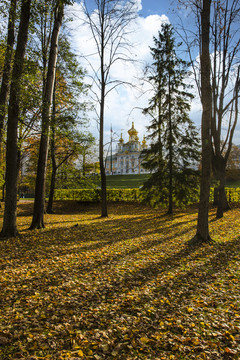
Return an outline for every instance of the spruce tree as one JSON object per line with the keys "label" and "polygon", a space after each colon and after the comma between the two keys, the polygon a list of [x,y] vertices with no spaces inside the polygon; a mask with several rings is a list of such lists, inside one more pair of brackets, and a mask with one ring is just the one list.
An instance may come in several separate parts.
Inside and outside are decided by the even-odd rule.
{"label": "spruce tree", "polygon": [[168,204],[168,213],[172,215],[173,209],[173,204],[178,205],[183,203],[187,203],[197,195],[197,183],[198,179],[197,172],[193,167],[199,160],[199,153],[198,148],[199,140],[197,135],[197,131],[189,117],[190,106],[190,102],[193,96],[189,91],[190,86],[186,84],[186,78],[188,74],[187,67],[187,63],[177,56],[176,50],[179,48],[180,44],[176,44],[173,32],[173,27],[169,24],[163,24],[161,29],[158,34],[158,38],[154,37],[154,43],[155,47],[150,48],[153,61],[152,65],[148,68],[148,79],[153,87],[153,95],[149,102],[149,106],[143,112],[151,116],[151,122],[148,127],[150,147],[143,152],[143,166],[151,172],[150,178],[144,185],[149,200],[160,203]]}

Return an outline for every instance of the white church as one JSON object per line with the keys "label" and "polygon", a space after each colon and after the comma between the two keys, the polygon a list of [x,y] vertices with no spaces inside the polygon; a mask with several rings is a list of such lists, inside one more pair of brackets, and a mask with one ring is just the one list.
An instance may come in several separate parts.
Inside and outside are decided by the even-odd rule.
{"label": "white church", "polygon": [[145,137],[143,139],[141,143],[140,143],[137,130],[134,127],[134,122],[132,122],[132,127],[128,131],[129,137],[129,141],[125,143],[122,137],[122,133],[118,142],[117,147],[117,152],[111,156],[107,156],[106,161],[106,173],[107,175],[111,174],[115,175],[126,174],[143,174],[149,172],[141,166],[141,151],[147,147]]}

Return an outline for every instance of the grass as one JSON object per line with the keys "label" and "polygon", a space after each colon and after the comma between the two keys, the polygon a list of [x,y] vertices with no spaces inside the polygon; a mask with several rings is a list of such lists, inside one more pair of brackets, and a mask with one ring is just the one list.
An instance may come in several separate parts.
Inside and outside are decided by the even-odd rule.
{"label": "grass", "polygon": [[[107,178],[107,187],[110,188],[138,188],[143,185],[144,182],[148,179],[150,175],[148,174],[140,174],[138,175],[108,175]],[[233,187],[235,188],[240,187],[240,180],[226,180],[226,187]],[[97,183],[100,185],[100,182]]]}
{"label": "grass", "polygon": [[231,187],[236,188],[240,187],[240,180],[227,180],[226,183],[226,187]]}
{"label": "grass", "polygon": [[143,185],[144,181],[145,181],[148,179],[149,175],[145,174],[141,174],[137,175],[108,175],[107,178],[107,187],[110,188],[138,188]]}
{"label": "grass", "polygon": [[0,241],[0,280],[1,284],[0,301],[0,356],[1,360],[28,359],[111,359],[137,360],[146,359],[240,359],[240,314],[239,293],[240,243],[239,238],[240,212],[238,208],[228,211],[222,220],[215,220],[215,209],[210,211],[210,231],[216,243],[196,248],[189,248],[186,243],[195,234],[197,213],[194,208],[176,212],[174,216],[167,216],[162,210],[156,210],[140,205],[118,203],[109,205],[109,217],[105,219],[99,218],[100,210],[97,205],[91,206],[69,202],[55,204],[56,214],[46,216],[46,229],[27,231],[31,221],[32,204],[20,202],[18,206],[18,218],[19,238]]}

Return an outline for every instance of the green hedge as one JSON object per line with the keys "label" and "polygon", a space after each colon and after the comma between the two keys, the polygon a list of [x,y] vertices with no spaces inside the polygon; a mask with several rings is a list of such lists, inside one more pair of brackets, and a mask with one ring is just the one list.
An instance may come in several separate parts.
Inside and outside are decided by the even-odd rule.
{"label": "green hedge", "polygon": [[[229,203],[231,203],[235,202],[236,203],[240,202],[240,188],[225,188],[226,196]],[[214,190],[215,189],[211,188],[210,193],[210,201],[213,202],[214,196]]]}
{"label": "green hedge", "polygon": [[54,195],[54,199],[57,200],[76,200],[90,202],[96,202],[100,200],[100,189],[56,189]]}
{"label": "green hedge", "polygon": [[[99,202],[101,198],[101,189],[56,189],[54,199],[57,200],[76,200],[86,202]],[[107,200],[109,201],[118,202],[116,201],[139,202],[144,201],[144,196],[142,192],[138,189],[127,189],[121,188],[123,189],[107,189]],[[240,188],[226,188],[226,195],[229,202],[240,202]],[[212,187],[210,190],[210,200],[212,203],[214,196],[214,190]]]}

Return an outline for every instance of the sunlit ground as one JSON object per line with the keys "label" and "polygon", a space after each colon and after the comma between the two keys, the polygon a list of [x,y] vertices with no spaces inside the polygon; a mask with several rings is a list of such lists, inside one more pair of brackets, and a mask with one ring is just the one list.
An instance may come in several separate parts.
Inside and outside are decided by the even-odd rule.
{"label": "sunlit ground", "polygon": [[0,359],[155,359],[240,359],[240,306],[239,302],[240,286],[239,276],[240,270],[240,210],[236,208],[226,213],[223,219],[215,220],[215,209],[210,214],[210,232],[216,243],[190,249],[186,243],[194,236],[196,229],[197,210],[177,211],[174,216],[168,216],[161,210],[154,210],[141,205],[119,204],[109,206],[109,217],[105,219],[100,218],[100,209],[96,206],[86,206],[69,203],[67,207],[58,204],[55,215],[45,215],[46,228],[42,230],[28,231],[31,221],[31,203],[20,203],[18,220],[19,238],[0,241],[1,320],[0,337]]}

